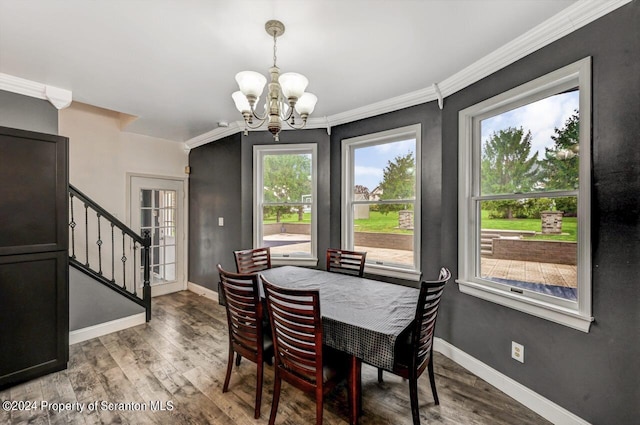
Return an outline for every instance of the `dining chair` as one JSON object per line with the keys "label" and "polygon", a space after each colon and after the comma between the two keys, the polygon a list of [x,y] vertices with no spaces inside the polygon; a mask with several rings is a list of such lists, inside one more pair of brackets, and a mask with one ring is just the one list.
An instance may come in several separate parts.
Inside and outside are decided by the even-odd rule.
{"label": "dining chair", "polygon": [[[257,374],[255,408],[254,417],[259,419],[263,381],[263,365],[265,361],[270,364],[273,353],[273,343],[268,328],[264,330],[263,319],[263,305],[261,301],[258,287],[259,281],[258,274],[239,274],[225,271],[218,263],[217,268],[220,276],[221,288],[226,298],[226,312],[229,331],[229,354],[226,375],[223,387],[223,393],[228,391],[229,384],[235,355],[244,357],[256,363],[257,367]],[[238,367],[239,362],[235,362]]]}
{"label": "dining chair", "polygon": [[234,251],[235,262],[236,262],[237,273],[254,273],[271,268],[270,247],[264,247],[252,249]]}
{"label": "dining chair", "polygon": [[274,390],[269,425],[274,425],[279,402],[282,379],[302,391],[315,394],[316,402],[316,424],[322,424],[324,396],[348,375],[349,359],[347,355],[323,346],[323,330],[320,313],[319,290],[301,290],[282,288],[274,285],[261,275],[269,317],[271,323],[275,354],[274,379]]}
{"label": "dining chair", "polygon": [[366,252],[351,251],[347,250],[329,248],[326,252],[326,267],[327,271],[362,277],[364,273],[364,269],[366,258]]}
{"label": "dining chair", "polygon": [[[438,280],[434,281],[423,281],[421,284],[413,327],[404,339],[397,342],[395,352],[393,368],[390,372],[403,378],[409,380],[410,397],[413,421],[413,425],[420,425],[417,389],[417,381],[426,368],[428,373],[435,404],[439,406],[439,401],[435,383],[433,365],[433,338],[436,320],[441,297],[446,283],[451,279],[451,272],[445,268],[441,268]],[[378,381],[382,382],[383,370],[378,368]]]}

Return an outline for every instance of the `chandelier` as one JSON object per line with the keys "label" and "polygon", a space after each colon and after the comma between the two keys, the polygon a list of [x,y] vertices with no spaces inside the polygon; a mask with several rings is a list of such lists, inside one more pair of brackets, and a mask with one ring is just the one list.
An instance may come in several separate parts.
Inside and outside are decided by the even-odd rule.
{"label": "chandelier", "polygon": [[[257,129],[267,122],[267,128],[273,134],[275,141],[279,141],[279,134],[282,128],[282,122],[286,122],[292,129],[301,129],[305,127],[308,117],[313,111],[317,100],[316,96],[305,91],[309,80],[301,74],[290,72],[282,74],[276,64],[277,38],[283,34],[285,30],[284,24],[276,20],[268,20],[265,25],[266,32],[273,37],[273,65],[269,70],[271,81],[268,86],[268,97],[264,107],[264,113],[261,115],[255,110],[267,80],[262,74],[252,71],[241,71],[235,77],[240,89],[232,94],[235,105],[244,118],[245,126],[244,134],[247,135],[249,129]],[[294,109],[300,117],[301,123],[297,124]]]}

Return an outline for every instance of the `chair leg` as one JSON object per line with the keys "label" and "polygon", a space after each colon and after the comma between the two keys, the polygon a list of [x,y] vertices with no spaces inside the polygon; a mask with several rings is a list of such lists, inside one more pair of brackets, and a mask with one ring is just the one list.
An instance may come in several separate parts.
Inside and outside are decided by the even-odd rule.
{"label": "chair leg", "polygon": [[435,405],[439,405],[439,401],[436,388],[434,372],[433,363],[433,356],[431,355],[429,359],[427,367],[431,388],[435,403]]}
{"label": "chair leg", "polygon": [[257,375],[256,394],[255,409],[254,418],[256,419],[260,418],[261,403],[263,382],[263,363],[259,357],[257,364]]}
{"label": "chair leg", "polygon": [[316,425],[322,425],[323,421],[323,390],[321,386],[316,389]]}
{"label": "chair leg", "polygon": [[240,366],[241,360],[242,358],[240,354],[238,354],[236,358],[236,362],[235,360],[236,366]]}
{"label": "chair leg", "polygon": [[274,425],[278,407],[281,387],[281,380],[276,370],[274,378],[274,387],[272,403],[271,411],[269,421],[269,425]]}
{"label": "chair leg", "polygon": [[409,380],[410,397],[412,414],[413,421],[413,425],[420,425],[419,411],[417,383],[417,377],[410,377]]}
{"label": "chair leg", "polygon": [[383,382],[383,369],[379,368],[378,369],[378,382],[381,383]]}
{"label": "chair leg", "polygon": [[227,368],[226,375],[223,387],[223,393],[227,392],[230,379],[234,361],[234,353],[233,349],[229,346],[229,350],[228,363]]}

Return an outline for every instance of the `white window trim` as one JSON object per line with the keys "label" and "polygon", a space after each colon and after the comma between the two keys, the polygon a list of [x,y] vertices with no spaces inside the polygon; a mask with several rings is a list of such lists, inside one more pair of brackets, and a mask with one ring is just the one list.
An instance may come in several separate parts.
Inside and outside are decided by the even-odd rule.
{"label": "white window trim", "polygon": [[[591,137],[591,57],[581,60],[470,107],[459,112],[459,277],[457,281],[461,292],[471,295],[588,333],[592,320],[591,255],[590,223],[591,209],[590,153]],[[578,204],[578,302],[553,300],[527,289],[513,293],[508,286],[494,284],[475,276],[475,270],[480,261],[476,215],[472,198],[473,194],[474,173],[478,174],[479,170],[473,166],[473,154],[478,155],[480,147],[473,144],[474,134],[478,132],[480,119],[520,106],[575,86],[579,86],[580,150]]]}
{"label": "white window trim", "polygon": [[341,204],[342,215],[341,220],[341,246],[345,249],[353,249],[354,245],[353,218],[353,209],[349,206],[353,202],[351,190],[354,186],[354,170],[352,166],[354,148],[375,145],[405,138],[414,138],[416,142],[415,154],[416,164],[416,198],[414,204],[414,268],[406,268],[390,265],[382,265],[365,263],[365,273],[416,281],[419,281],[421,276],[420,265],[421,258],[420,254],[421,216],[421,123],[380,132],[342,140],[342,160],[341,171],[342,175]]}
{"label": "white window trim", "polygon": [[281,154],[296,154],[311,153],[312,159],[312,168],[311,172],[312,178],[311,235],[311,253],[310,257],[284,257],[272,255],[271,260],[272,265],[317,266],[318,261],[317,248],[317,143],[307,143],[304,144],[253,145],[253,168],[254,172],[253,179],[253,222],[254,226],[253,231],[253,244],[254,248],[260,247],[263,239],[263,211],[262,207],[263,193],[263,180],[262,182],[264,157],[266,155]]}

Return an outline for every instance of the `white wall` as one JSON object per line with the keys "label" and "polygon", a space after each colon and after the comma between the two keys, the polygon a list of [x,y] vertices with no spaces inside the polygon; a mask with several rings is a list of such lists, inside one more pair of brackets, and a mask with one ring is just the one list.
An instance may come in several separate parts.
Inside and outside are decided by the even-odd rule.
{"label": "white wall", "polygon": [[122,221],[127,223],[127,173],[172,177],[185,178],[184,169],[188,162],[188,156],[183,143],[120,131],[121,114],[116,112],[76,102],[74,102],[67,108],[59,111],[59,134],[69,138],[69,169],[70,183],[102,206]]}

